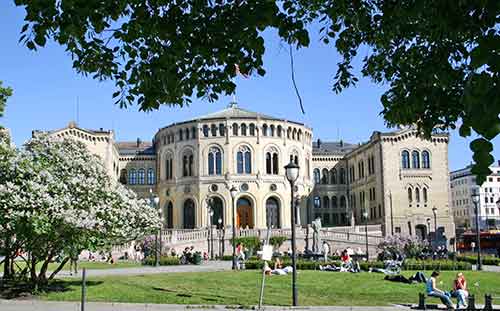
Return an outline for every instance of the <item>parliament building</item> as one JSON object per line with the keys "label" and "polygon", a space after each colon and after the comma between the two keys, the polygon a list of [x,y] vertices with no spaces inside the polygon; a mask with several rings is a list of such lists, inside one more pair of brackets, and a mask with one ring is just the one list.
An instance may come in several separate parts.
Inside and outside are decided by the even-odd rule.
{"label": "parliament building", "polygon": [[160,208],[165,228],[188,229],[206,227],[209,223],[208,203],[213,207],[211,223],[218,226],[231,226],[232,200],[229,189],[234,186],[239,190],[235,198],[236,226],[246,228],[291,228],[291,186],[285,176],[284,166],[292,161],[300,166],[299,177],[295,184],[296,196],[293,200],[298,212],[297,225],[309,224],[317,217],[321,218],[323,226],[330,227],[370,224],[381,225],[384,234],[417,235],[426,239],[430,231],[434,231],[434,218],[439,233],[449,238],[454,237],[453,217],[449,205],[448,134],[436,133],[428,140],[418,137],[415,129],[407,128],[385,133],[374,131],[367,142],[353,144],[342,141],[328,142],[313,138],[313,130],[305,124],[245,110],[232,103],[226,109],[190,120],[171,124],[158,130],[150,142],[140,141],[125,142],[115,141],[114,131],[82,129],[73,122],[63,129],[50,131],[51,135],[74,138],[85,143],[92,152],[100,156],[108,172],[117,181],[136,191],[141,197],[148,198],[153,193],[160,198]]}

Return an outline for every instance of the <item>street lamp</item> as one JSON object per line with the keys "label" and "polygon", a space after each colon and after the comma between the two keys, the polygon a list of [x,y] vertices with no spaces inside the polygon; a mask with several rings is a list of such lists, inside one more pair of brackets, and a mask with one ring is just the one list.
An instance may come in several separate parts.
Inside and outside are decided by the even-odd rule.
{"label": "street lamp", "polygon": [[296,278],[297,271],[296,270],[296,239],[295,232],[296,222],[295,220],[297,212],[294,206],[294,185],[299,175],[299,166],[292,161],[285,166],[285,173],[286,177],[290,184],[291,194],[291,215],[292,245],[292,269],[293,267],[292,276],[292,303],[294,307],[298,305],[297,297]]}
{"label": "street lamp", "polygon": [[363,214],[365,226],[365,234],[366,252],[366,260],[368,263],[369,257],[368,240],[367,222],[368,217],[368,213],[366,208],[363,208]]}
{"label": "street lamp", "polygon": [[432,209],[432,210],[434,217],[434,242],[436,248],[438,243],[437,226],[437,208],[434,206]]}
{"label": "street lamp", "polygon": [[[496,205],[498,209],[499,215],[500,213],[500,197],[497,202],[496,200]],[[495,223],[495,228],[496,226],[496,221]]]}
{"label": "street lamp", "polygon": [[224,237],[222,234],[222,219],[220,216],[218,219],[218,223],[219,237],[220,235],[219,242],[219,255],[221,261],[224,254],[223,251],[223,247]]}
{"label": "street lamp", "polygon": [[238,191],[234,185],[233,185],[229,191],[232,199],[232,269],[235,270],[236,268],[236,248],[235,241],[236,237],[235,218],[235,199],[238,193]]}
{"label": "street lamp", "polygon": [[210,257],[212,261],[214,259],[213,246],[213,229],[212,220],[214,213],[213,209],[211,208],[210,207],[209,213],[210,221],[209,219],[210,231]]}
{"label": "street lamp", "polygon": [[431,218],[427,218],[426,221],[427,225],[428,235],[427,239],[430,245],[431,239],[431,234],[430,236],[431,228]]}
{"label": "street lamp", "polygon": [[[155,266],[158,267],[160,266],[161,246],[161,223],[159,229],[157,232],[155,236]],[[159,207],[159,197],[154,195],[152,189],[150,189],[150,198],[149,200],[152,208],[157,209],[159,213],[158,205]]]}
{"label": "street lamp", "polygon": [[478,189],[480,187],[476,187],[475,189],[474,187],[471,197],[474,204],[476,217],[476,227],[477,255],[477,270],[482,270],[481,259],[480,235],[479,218],[479,210],[478,205],[480,202],[480,195]]}

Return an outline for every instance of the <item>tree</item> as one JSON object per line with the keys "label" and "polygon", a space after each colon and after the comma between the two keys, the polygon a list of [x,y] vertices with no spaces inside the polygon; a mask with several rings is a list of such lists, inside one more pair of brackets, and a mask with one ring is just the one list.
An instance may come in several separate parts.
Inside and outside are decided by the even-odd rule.
{"label": "tree", "polygon": [[[79,253],[85,249],[93,250],[104,245],[117,244],[136,239],[151,233],[161,225],[157,211],[151,208],[145,200],[138,199],[134,192],[111,180],[98,157],[92,155],[82,143],[69,139],[60,139],[42,135],[29,141],[22,151],[3,146],[4,154],[8,155],[2,159],[0,174],[0,233],[6,258],[4,266],[4,277],[11,277],[14,272],[12,268],[12,260],[20,252],[27,267],[25,272],[34,288],[43,289],[48,283],[62,268],[69,259],[70,254]],[[47,276],[48,265],[57,257],[61,257],[62,261],[56,270]]]}
{"label": "tree", "polygon": [[[8,97],[12,96],[13,91],[12,90],[11,88],[7,87],[2,87],[2,81],[0,81],[0,118],[3,117],[6,104]],[[1,125],[0,124],[0,129],[4,128]]]}
{"label": "tree", "polygon": [[118,87],[114,95],[121,107],[136,102],[142,110],[158,109],[161,104],[182,105],[189,103],[193,95],[215,101],[220,94],[234,93],[235,85],[231,80],[236,74],[235,65],[239,65],[243,73],[266,74],[263,66],[264,42],[261,32],[269,28],[277,29],[281,39],[298,47],[308,47],[311,24],[320,23],[324,44],[333,44],[342,57],[335,75],[333,89],[336,93],[356,84],[358,79],[354,72],[353,63],[361,47],[366,47],[371,51],[362,61],[361,75],[372,78],[374,82],[387,85],[388,89],[381,97],[383,115],[388,125],[415,125],[426,138],[434,131],[459,128],[460,136],[467,137],[474,131],[481,137],[471,142],[475,163],[473,170],[480,185],[490,172],[488,166],[493,162],[491,141],[500,131],[499,61],[500,46],[498,21],[500,2],[493,0],[423,1],[357,0],[286,0],[278,1],[256,0],[184,0],[174,1],[121,0],[110,2],[68,0],[36,2],[25,0],[16,0],[16,4],[26,8],[26,20],[20,39],[31,49],[42,47],[51,38],[67,48],[73,58],[73,67],[80,73],[91,74],[98,79],[113,79]]}

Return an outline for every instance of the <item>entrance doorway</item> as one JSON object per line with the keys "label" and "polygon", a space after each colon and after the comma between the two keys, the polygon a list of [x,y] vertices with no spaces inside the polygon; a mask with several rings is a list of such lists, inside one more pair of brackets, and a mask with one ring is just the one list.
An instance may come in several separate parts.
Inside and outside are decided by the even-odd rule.
{"label": "entrance doorway", "polygon": [[426,225],[425,225],[420,224],[415,227],[415,232],[418,237],[423,241],[427,240],[427,229]]}
{"label": "entrance doorway", "polygon": [[251,203],[249,199],[245,198],[240,198],[237,202],[237,213],[236,226],[239,228],[253,228],[253,208]]}

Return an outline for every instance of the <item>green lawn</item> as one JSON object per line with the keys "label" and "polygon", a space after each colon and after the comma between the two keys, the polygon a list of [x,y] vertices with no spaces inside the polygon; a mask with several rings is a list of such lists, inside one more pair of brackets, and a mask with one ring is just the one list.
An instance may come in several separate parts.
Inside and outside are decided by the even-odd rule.
{"label": "green lawn", "polygon": [[[91,269],[106,269],[123,268],[138,267],[142,265],[135,262],[123,261],[119,261],[115,264],[111,264],[103,262],[93,262],[83,261],[78,263],[78,269],[81,270],[82,268]],[[59,263],[50,263],[48,269],[50,271],[54,271],[59,265]],[[16,267],[16,269],[22,268],[26,267],[24,262],[17,262],[20,268]],[[63,268],[63,270],[69,270],[70,265],[68,261]],[[3,271],[3,264],[0,264],[0,271]],[[37,269],[41,268],[41,264],[37,264]]]}
{"label": "green lawn", "polygon": [[[182,304],[257,305],[261,276],[258,271],[233,272],[219,272],[159,274],[153,275],[100,277],[90,278],[87,292],[89,301]],[[411,285],[386,281],[383,274],[367,273],[356,274],[313,271],[299,271],[298,277],[299,305],[380,306],[396,303],[417,303],[418,293],[424,291],[424,284]],[[465,273],[469,283],[471,293],[475,293],[479,303],[483,302],[485,292],[500,296],[500,274],[494,273],[469,271]],[[291,305],[291,276],[272,276],[267,278],[264,303],[270,305]],[[43,299],[61,301],[78,301],[80,297],[80,281],[67,279],[62,281],[67,291],[51,292],[42,296]],[[440,287],[449,290],[455,272],[442,272],[441,279],[443,283]],[[405,272],[406,277],[413,272]]]}

